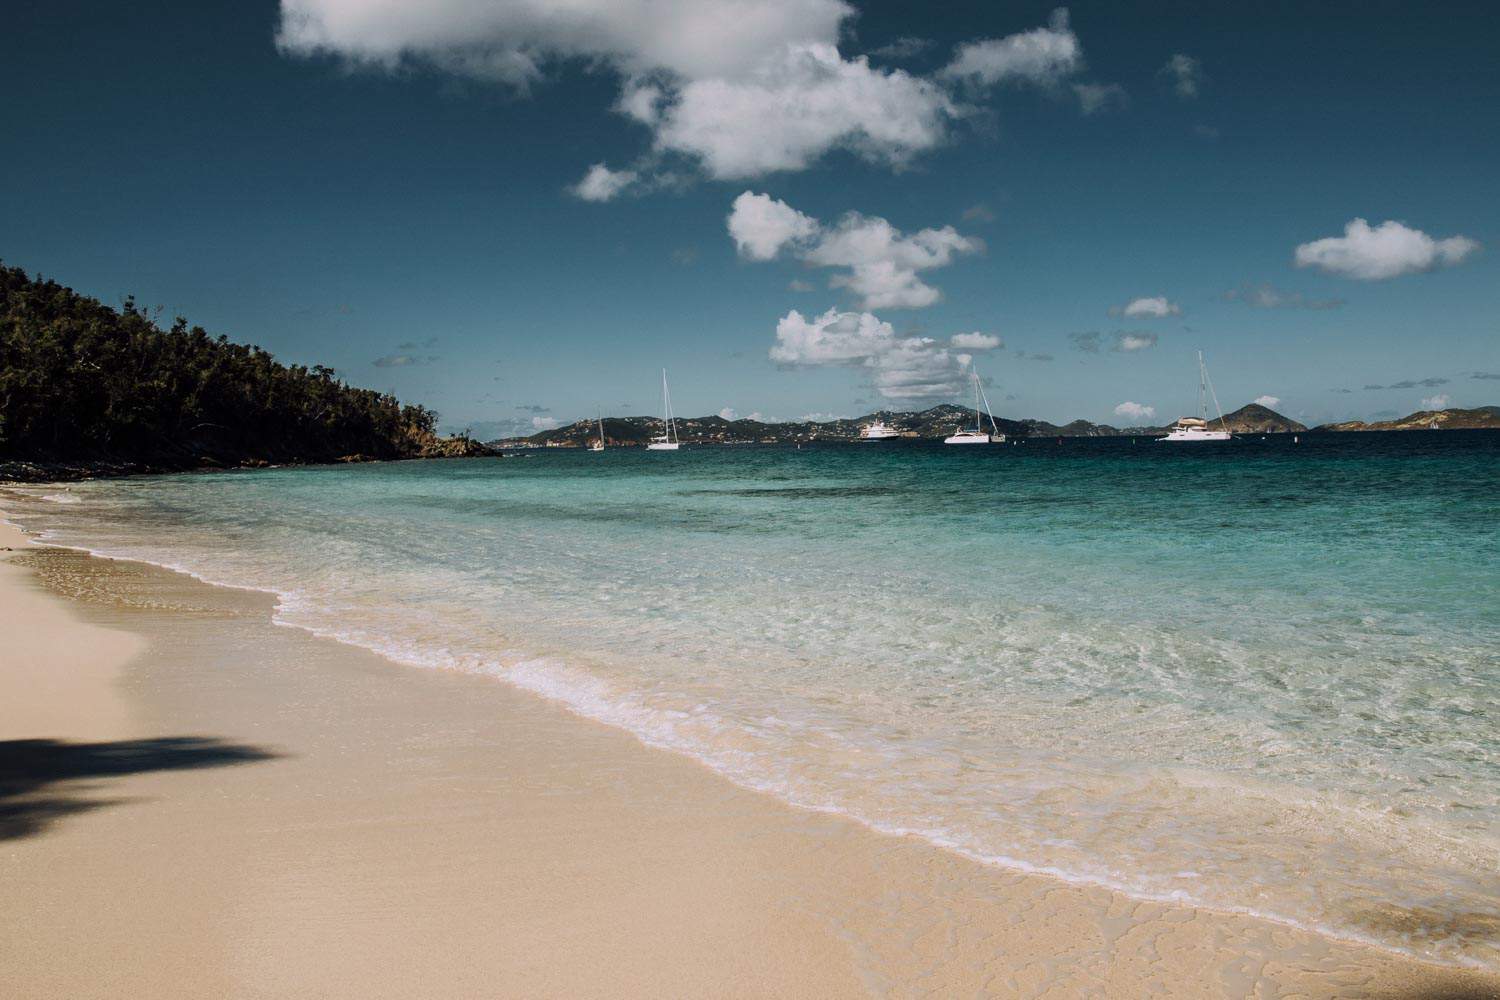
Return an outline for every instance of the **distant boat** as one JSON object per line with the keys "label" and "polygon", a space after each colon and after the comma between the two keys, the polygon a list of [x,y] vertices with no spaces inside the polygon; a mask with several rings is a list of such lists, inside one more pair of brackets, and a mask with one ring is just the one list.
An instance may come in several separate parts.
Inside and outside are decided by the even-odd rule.
{"label": "distant boat", "polygon": [[[1180,417],[1171,428],[1167,436],[1159,440],[1167,442],[1214,441],[1226,441],[1231,439],[1231,434],[1224,426],[1224,418],[1207,372],[1202,350],[1197,354],[1200,376],[1199,397],[1199,414],[1198,418]],[[1210,429],[1207,417],[1207,400],[1211,396],[1218,414],[1219,430]]]}
{"label": "distant boat", "polygon": [[679,449],[680,443],[675,430],[675,422],[668,385],[666,369],[662,368],[662,384],[664,419],[664,434],[652,437],[647,445],[648,450],[666,450],[674,451]]}
{"label": "distant boat", "polygon": [[881,420],[877,418],[874,422],[861,429],[860,439],[864,441],[879,441],[893,439],[899,437],[899,432],[893,427],[886,424]]}
{"label": "distant boat", "polygon": [[598,426],[599,436],[596,442],[591,442],[587,449],[591,452],[602,452],[605,447],[605,438],[602,420],[602,413],[598,413]]}
{"label": "distant boat", "polygon": [[[977,371],[971,371],[975,392],[975,425],[973,429],[959,429],[952,435],[944,439],[944,444],[953,445],[1004,443],[1006,439],[1005,435],[999,432],[993,417],[989,412],[989,404],[983,392]],[[983,398],[985,414],[989,416],[992,432],[983,432],[980,413],[980,402]]]}

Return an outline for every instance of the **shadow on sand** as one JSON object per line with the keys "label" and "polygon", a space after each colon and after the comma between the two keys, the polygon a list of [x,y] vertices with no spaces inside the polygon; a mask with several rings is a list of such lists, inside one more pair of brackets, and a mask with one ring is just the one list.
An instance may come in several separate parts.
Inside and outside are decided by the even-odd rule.
{"label": "shadow on sand", "polygon": [[63,817],[123,801],[118,799],[80,798],[67,792],[97,789],[97,779],[155,771],[219,767],[273,759],[277,754],[249,745],[235,744],[209,737],[168,737],[93,743],[75,743],[46,739],[0,740],[0,841],[37,835]]}

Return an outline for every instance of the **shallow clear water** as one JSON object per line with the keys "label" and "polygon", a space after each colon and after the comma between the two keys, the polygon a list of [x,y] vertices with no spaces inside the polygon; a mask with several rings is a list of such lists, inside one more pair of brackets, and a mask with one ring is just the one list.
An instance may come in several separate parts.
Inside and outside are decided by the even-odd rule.
{"label": "shallow clear water", "polygon": [[1074,440],[960,449],[902,443],[787,449],[548,451],[517,459],[404,463],[137,479],[34,489],[5,501],[13,519],[57,542],[179,567],[211,580],[280,593],[279,620],[372,648],[412,665],[491,672],[803,806],[841,811],[883,830],[910,832],[992,863],[1267,916],[1448,961],[1500,966],[1500,433],[1446,432],[1236,440],[1226,445]]}

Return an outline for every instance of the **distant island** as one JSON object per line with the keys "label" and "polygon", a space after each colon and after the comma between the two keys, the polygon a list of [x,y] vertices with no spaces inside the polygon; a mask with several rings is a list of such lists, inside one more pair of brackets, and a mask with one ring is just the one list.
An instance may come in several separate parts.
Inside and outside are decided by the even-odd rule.
{"label": "distant island", "polygon": [[58,479],[101,474],[483,454],[487,449],[465,436],[447,438],[436,434],[437,414],[419,405],[403,405],[394,396],[345,384],[330,368],[281,364],[261,348],[233,343],[179,318],[165,331],[129,298],[118,311],[57,283],[0,264],[0,480]]}
{"label": "distant island", "polygon": [[1314,430],[1346,432],[1406,430],[1485,429],[1500,428],[1500,406],[1485,406],[1471,409],[1454,408],[1439,410],[1422,410],[1398,419],[1375,422],[1351,421],[1321,425]]}
{"label": "distant island", "polygon": [[[903,439],[940,439],[973,421],[973,410],[955,405],[943,404],[919,411],[878,410],[861,416],[824,421],[767,422],[747,419],[730,420],[716,415],[675,420],[681,441],[702,445],[784,444],[817,441],[856,441],[863,426],[879,420],[897,429]],[[1250,403],[1224,416],[1222,425],[1235,434],[1285,434],[1357,431],[1500,428],[1500,407],[1420,411],[1402,419],[1377,423],[1351,422],[1326,424],[1310,428],[1260,404]],[[998,428],[1010,438],[1166,436],[1169,425],[1121,427],[1081,420],[1060,425],[1037,419],[1015,420],[995,417]],[[488,442],[490,448],[583,447],[599,438],[599,423],[593,418],[527,436],[499,439]],[[643,446],[650,437],[663,433],[662,418],[645,416],[603,418],[605,442],[610,447]],[[1217,429],[1221,422],[1215,417],[1209,424]]]}
{"label": "distant island", "polygon": [[[879,419],[894,428],[906,439],[940,439],[953,433],[955,428],[972,424],[974,410],[951,404],[943,404],[919,411],[878,410],[860,417],[822,421],[767,422],[745,419],[729,420],[719,416],[677,419],[676,426],[682,441],[699,444],[774,444],[814,441],[858,441],[862,427]],[[1164,436],[1168,430],[1167,426],[1119,427],[1079,420],[1063,425],[1035,419],[1015,420],[995,417],[998,428],[1010,438]],[[569,425],[523,437],[500,439],[488,443],[495,448],[542,447],[581,447],[598,438],[598,422],[583,419]],[[1309,428],[1254,402],[1225,416],[1224,423],[1233,433],[1299,433]],[[604,434],[608,446],[643,445],[652,436],[662,433],[662,419],[654,417],[636,416],[604,419]]]}

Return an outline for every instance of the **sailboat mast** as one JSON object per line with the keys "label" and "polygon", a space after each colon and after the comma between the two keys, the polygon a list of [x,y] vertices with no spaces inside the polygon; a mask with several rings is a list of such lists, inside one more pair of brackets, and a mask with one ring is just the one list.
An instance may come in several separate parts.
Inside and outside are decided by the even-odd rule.
{"label": "sailboat mast", "polygon": [[979,377],[976,371],[972,371],[971,374],[973,378],[975,393],[975,403],[976,431],[982,431],[982,424],[980,418],[980,386]]}
{"label": "sailboat mast", "polygon": [[1200,349],[1197,353],[1200,371],[1199,405],[1200,413],[1200,418],[1206,423],[1207,412],[1206,383],[1206,370],[1204,360],[1203,353]]}

